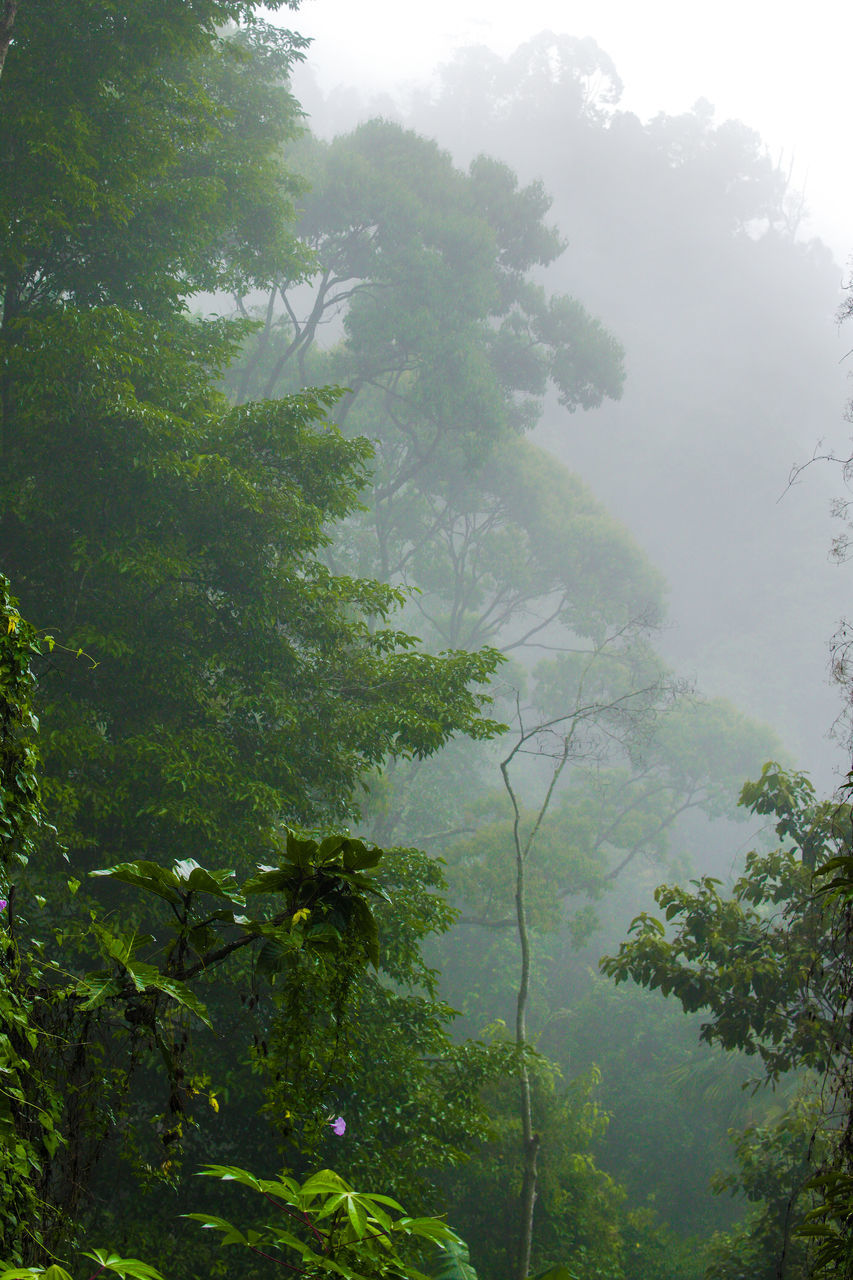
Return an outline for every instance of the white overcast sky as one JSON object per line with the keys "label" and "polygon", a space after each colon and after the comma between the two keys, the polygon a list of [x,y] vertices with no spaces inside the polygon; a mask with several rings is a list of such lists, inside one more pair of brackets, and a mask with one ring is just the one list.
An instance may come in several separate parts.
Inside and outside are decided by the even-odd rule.
{"label": "white overcast sky", "polygon": [[715,104],[719,118],[735,116],[760,132],[775,157],[783,152],[786,166],[793,157],[795,182],[805,187],[813,234],[821,235],[845,264],[853,252],[853,7],[848,0],[813,0],[808,4],[786,0],[607,0],[429,0],[303,0],[297,15],[282,10],[278,19],[314,39],[309,61],[323,91],[350,85],[368,93],[399,90],[408,84],[428,82],[434,69],[461,45],[481,43],[504,55],[542,30],[595,38],[613,60],[626,88],[622,104],[645,119],[661,110],[672,113],[688,109],[701,96]]}

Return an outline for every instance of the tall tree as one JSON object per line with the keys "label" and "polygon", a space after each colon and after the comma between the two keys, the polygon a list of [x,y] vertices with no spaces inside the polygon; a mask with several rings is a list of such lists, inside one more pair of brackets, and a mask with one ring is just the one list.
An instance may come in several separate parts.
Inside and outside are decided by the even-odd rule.
{"label": "tall tree", "polygon": [[[429,557],[438,534],[466,503],[465,483],[499,445],[535,424],[547,386],[552,386],[567,409],[591,406],[621,391],[621,348],[575,299],[548,297],[532,274],[552,261],[562,249],[558,234],[544,222],[549,202],[539,183],[522,188],[508,168],[482,156],[464,174],[430,141],[386,122],[374,121],[326,146],[315,142],[298,158],[311,182],[298,229],[317,259],[309,296],[286,276],[269,293],[264,326],[233,385],[238,397],[316,381],[332,381],[349,387],[337,417],[348,432],[362,431],[377,443],[369,534],[353,540],[351,565],[389,582],[404,579],[413,556]],[[330,346],[322,339],[328,326],[344,339]]]}
{"label": "tall tree", "polygon": [[[331,378],[349,388],[338,413],[343,430],[364,432],[378,443],[370,509],[347,523],[328,553],[335,569],[371,573],[411,590],[410,616],[434,646],[495,644],[520,662],[506,680],[531,706],[529,723],[563,725],[568,746],[548,811],[537,825],[527,793],[540,778],[527,769],[518,781],[516,828],[482,786],[491,761],[448,763],[447,771],[399,768],[375,786],[370,815],[375,839],[422,841],[453,858],[455,898],[468,920],[486,924],[490,942],[472,944],[473,966],[457,999],[506,1017],[506,985],[484,977],[495,928],[519,927],[523,956],[521,992],[516,1009],[526,1163],[518,1265],[525,1273],[530,1258],[536,1182],[533,1086],[526,1063],[531,897],[552,928],[564,926],[563,909],[589,930],[589,897],[642,857],[664,851],[667,833],[690,807],[710,811],[719,800],[724,749],[715,750],[713,768],[673,742],[691,720],[689,709],[666,707],[668,676],[648,651],[648,631],[662,616],[660,581],[628,537],[576,478],[520,434],[536,423],[551,389],[568,409],[591,406],[618,390],[615,346],[574,300],[549,298],[529,274],[555,262],[560,240],[543,225],[547,201],[538,183],[523,189],[508,169],[480,156],[465,174],[424,138],[377,120],[323,147],[313,142],[296,154],[313,183],[299,226],[320,264],[309,291],[283,279],[259,313],[264,324],[229,379],[234,398]],[[709,714],[708,739],[725,738],[750,768],[759,763],[754,734],[718,705]],[[607,708],[625,700],[645,712],[646,729],[616,747]],[[482,999],[470,991],[471,972],[484,973]],[[547,757],[547,732],[525,749]],[[453,849],[452,835],[461,825],[471,836]],[[247,297],[236,297],[237,312],[252,315]],[[447,822],[435,824],[436,796]],[[535,824],[536,857],[526,845]],[[521,904],[509,901],[521,878]],[[537,661],[548,650],[561,654],[550,662]],[[648,726],[658,718],[660,742]]]}
{"label": "tall tree", "polygon": [[[64,897],[54,888],[50,910],[60,927],[46,928],[46,899],[34,892],[32,860],[44,853],[36,838],[45,825],[39,790],[31,661],[55,642],[38,636],[20,614],[5,579],[0,579],[0,818],[0,1068],[4,1083],[0,1107],[0,1247],[5,1264],[44,1264],[76,1239],[94,1171],[114,1130],[127,1124],[140,1067],[165,1066],[168,1103],[159,1120],[164,1177],[179,1150],[184,1124],[193,1124],[193,1099],[211,1084],[193,1070],[188,1052],[191,1019],[215,1029],[198,987],[216,994],[215,981],[241,979],[239,959],[252,952],[253,986],[284,970],[323,972],[327,981],[347,985],[369,960],[378,963],[378,927],[370,904],[384,894],[371,874],[383,857],[380,851],[343,836],[318,842],[281,832],[275,865],[259,866],[242,884],[232,869],[206,868],[190,857],[168,867],[146,857],[96,871],[119,887],[147,892],[154,905],[152,933],[122,926],[118,913],[98,911],[91,900],[75,913],[71,901],[81,890],[81,880],[69,877]],[[137,1226],[133,1249],[141,1245],[137,1188],[119,1234]],[[113,1216],[120,1214],[120,1186],[114,1175],[108,1200]],[[131,1150],[145,1145],[143,1132],[123,1136]],[[86,973],[86,965],[99,960],[101,967]],[[443,1039],[436,1023],[431,1042]],[[141,1280],[157,1277],[142,1267]]]}
{"label": "tall tree", "polygon": [[[430,656],[389,619],[401,597],[385,583],[333,575],[322,560],[333,523],[355,510],[369,468],[370,444],[343,436],[327,419],[340,397],[334,392],[298,393],[274,402],[230,407],[216,384],[248,327],[189,318],[185,302],[198,289],[263,287],[284,271],[297,278],[306,259],[288,224],[299,183],[281,163],[280,146],[296,128],[296,106],[281,82],[304,42],[263,24],[253,4],[204,2],[121,8],[102,0],[58,7],[35,1],[21,8],[0,91],[0,220],[4,229],[0,251],[0,546],[27,615],[58,638],[54,650],[37,659],[35,702],[42,717],[45,804],[66,842],[65,859],[45,843],[27,871],[30,891],[45,896],[40,927],[61,932],[67,965],[85,967],[73,922],[95,917],[106,950],[104,972],[68,1008],[99,1007],[108,992],[114,1048],[154,1032],[152,1005],[170,994],[162,984],[205,979],[217,929],[240,984],[253,982],[253,967],[235,950],[243,924],[230,906],[213,902],[209,919],[192,914],[262,861],[284,876],[281,823],[339,826],[357,815],[362,777],[388,757],[427,756],[457,731],[489,735],[483,685],[498,659],[490,652]],[[330,926],[311,902],[292,902],[284,930]],[[245,1040],[236,1053],[217,1044],[208,1064],[214,1074],[248,1066]],[[118,862],[125,868],[92,892],[82,873]],[[175,947],[156,908],[162,901],[180,917]],[[172,970],[157,979],[150,955],[164,939]],[[134,905],[123,886],[141,879],[154,904]],[[211,994],[212,1013],[230,1009],[228,989]],[[143,1079],[147,1115],[161,1079]],[[69,1174],[77,1196],[88,1189],[82,1166]],[[75,1024],[84,1069],[89,1033]],[[90,1078],[73,1097],[97,1098]],[[105,1092],[97,1140],[110,1121]],[[104,903],[114,912],[109,929],[99,927]],[[49,78],[55,92],[42,102],[39,89]],[[175,1135],[166,1110],[161,1141]]]}
{"label": "tall tree", "polygon": [[[843,1169],[841,1134],[848,1129],[849,996],[851,980],[848,928],[850,808],[819,799],[805,774],[790,774],[771,762],[757,782],[744,785],[741,802],[754,813],[771,816],[781,845],[770,853],[751,852],[730,897],[720,893],[718,880],[705,876],[690,889],[664,885],[655,897],[673,933],[669,937],[664,923],[644,911],[632,924],[632,938],[601,965],[618,983],[628,978],[677,999],[686,1012],[703,1011],[702,1039],[759,1060],[758,1083],[777,1083],[786,1073],[813,1073],[809,1098],[797,1100],[774,1126],[749,1126],[737,1139],[739,1171],[721,1185],[740,1185],[761,1210],[730,1240],[721,1241],[714,1275],[736,1276],[746,1257],[767,1280],[810,1274],[808,1236],[824,1237],[829,1274],[844,1255],[839,1246],[850,1201]],[[836,1109],[828,1131],[815,1103],[821,1076]],[[830,1172],[824,1180],[825,1200],[816,1202],[816,1177],[829,1162]]]}
{"label": "tall tree", "polygon": [[702,100],[689,111],[644,121],[620,103],[622,84],[612,59],[593,41],[545,31],[504,57],[480,48],[462,51],[444,71],[442,88],[417,102],[403,117],[450,149],[459,166],[484,150],[512,166],[522,181],[541,180],[553,198],[552,215],[571,248],[547,269],[550,289],[575,292],[618,333],[629,354],[629,377],[620,403],[604,402],[587,430],[567,435],[561,414],[548,403],[538,441],[586,481],[636,537],[669,582],[672,625],[663,643],[672,661],[697,673],[699,683],[774,725],[800,760],[820,761],[828,780],[835,763],[824,732],[837,711],[824,681],[825,637],[833,631],[836,589],[826,557],[833,485],[814,471],[786,493],[791,464],[811,455],[816,437],[830,438],[845,377],[833,321],[842,271],[812,234],[787,164],[780,162],[749,123],[721,118]]}
{"label": "tall tree", "polygon": [[[293,272],[302,260],[287,223],[295,181],[282,169],[276,149],[294,126],[294,103],[278,84],[302,43],[255,20],[231,38],[214,24],[251,12],[243,5],[137,12],[117,28],[113,7],[76,6],[57,49],[57,24],[39,3],[25,10],[3,88],[4,199],[2,424],[4,460],[0,516],[6,564],[32,618],[48,621],[69,649],[85,648],[98,665],[85,676],[56,664],[44,687],[57,715],[48,771],[82,770],[65,828],[71,844],[137,850],[154,840],[190,852],[214,836],[238,849],[255,843],[273,816],[312,821],[351,812],[358,774],[390,751],[429,752],[477,706],[463,690],[493,663],[465,657],[440,661],[413,653],[407,637],[376,625],[396,603],[386,586],[332,578],[316,561],[330,522],[352,510],[366,473],[369,448],[322,425],[337,397],[319,394],[230,411],[212,386],[246,329],[187,320],[181,299],[194,288],[263,281],[286,261]],[[32,86],[47,63],[65,90],[39,115]]]}

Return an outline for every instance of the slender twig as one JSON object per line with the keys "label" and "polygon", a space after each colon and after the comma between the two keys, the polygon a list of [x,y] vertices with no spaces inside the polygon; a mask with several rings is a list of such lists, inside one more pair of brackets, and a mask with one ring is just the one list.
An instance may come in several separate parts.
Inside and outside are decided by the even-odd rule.
{"label": "slender twig", "polygon": [[278,1200],[265,1191],[260,1193],[283,1212],[302,1221],[312,1232],[320,1245],[322,1252],[327,1253],[328,1238],[322,1234],[304,1210],[299,1210]]}
{"label": "slender twig", "polygon": [[289,1263],[285,1259],[266,1253],[255,1246],[249,1245],[247,1247],[253,1252],[260,1256],[277,1264],[283,1266],[292,1271],[301,1272],[303,1267]]}

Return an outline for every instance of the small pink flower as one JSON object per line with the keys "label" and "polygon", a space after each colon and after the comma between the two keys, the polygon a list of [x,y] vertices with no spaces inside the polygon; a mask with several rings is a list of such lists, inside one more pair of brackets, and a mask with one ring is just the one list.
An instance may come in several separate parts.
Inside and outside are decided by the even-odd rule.
{"label": "small pink flower", "polygon": [[340,1116],[330,1122],[333,1132],[338,1136],[343,1136],[346,1130],[346,1120]]}
{"label": "small pink flower", "polygon": [[8,904],[8,900],[4,898],[0,898],[0,912],[4,911]]}

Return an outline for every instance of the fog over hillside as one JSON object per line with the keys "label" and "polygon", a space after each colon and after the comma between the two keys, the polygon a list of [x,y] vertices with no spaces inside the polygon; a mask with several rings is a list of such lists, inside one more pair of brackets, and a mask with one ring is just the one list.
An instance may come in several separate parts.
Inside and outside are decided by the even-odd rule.
{"label": "fog over hillside", "polygon": [[340,85],[324,100],[307,70],[296,75],[313,127],[326,134],[343,131],[378,110],[438,139],[464,167],[481,151],[507,162],[524,182],[541,181],[553,201],[549,217],[567,241],[567,250],[542,276],[550,289],[578,296],[612,329],[626,348],[627,381],[622,399],[574,419],[550,405],[536,438],[587,481],[667,576],[671,609],[660,647],[706,692],[723,694],[778,729],[792,758],[829,784],[846,759],[827,735],[839,711],[838,695],[829,684],[829,642],[844,611],[847,570],[831,561],[832,503],[843,489],[838,467],[818,462],[790,477],[815,454],[845,453],[844,403],[849,393],[844,340],[836,322],[844,271],[827,247],[810,234],[802,195],[748,122],[720,119],[703,99],[688,113],[643,121],[620,106],[625,89],[612,59],[593,40],[544,33],[504,58],[483,47],[460,50],[434,84],[401,103]]}
{"label": "fog over hillside", "polygon": [[666,0],[440,0],[421,8],[389,0],[3,0],[0,10],[0,1072],[0,1280],[65,1280],[110,1271],[127,1280],[265,1280],[278,1269],[312,1280],[821,1280],[849,1276],[853,1189],[853,786],[835,786],[853,744],[825,738],[844,696],[853,713],[853,661],[825,670],[853,567],[828,561],[833,534],[853,545],[842,463],[807,459],[849,450],[847,344],[838,238],[817,239],[780,126],[847,140],[825,115],[832,83],[847,85],[853,18],[721,0],[711,11]]}

